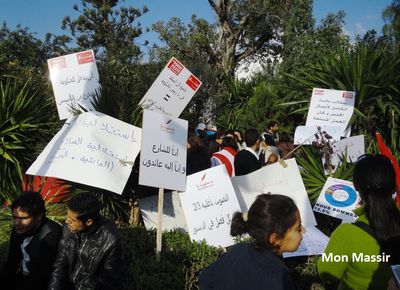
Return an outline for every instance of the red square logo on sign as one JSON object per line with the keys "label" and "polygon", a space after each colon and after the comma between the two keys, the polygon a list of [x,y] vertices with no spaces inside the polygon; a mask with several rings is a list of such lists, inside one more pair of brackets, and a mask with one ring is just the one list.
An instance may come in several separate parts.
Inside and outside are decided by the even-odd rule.
{"label": "red square logo on sign", "polygon": [[168,67],[174,74],[179,75],[179,73],[183,70],[184,66],[180,63],[174,58],[169,62]]}
{"label": "red square logo on sign", "polygon": [[78,64],[82,64],[94,62],[94,59],[92,51],[84,51],[86,52],[77,53],[77,56]]}
{"label": "red square logo on sign", "polygon": [[196,91],[200,85],[202,83],[193,75],[192,75],[187,79],[186,83],[192,90]]}
{"label": "red square logo on sign", "polygon": [[353,98],[353,93],[351,92],[343,92],[342,97],[342,98],[346,98],[351,99]]}
{"label": "red square logo on sign", "polygon": [[62,69],[66,68],[66,64],[65,57],[57,57],[59,58],[55,58],[48,60],[48,64],[49,64],[51,69]]}

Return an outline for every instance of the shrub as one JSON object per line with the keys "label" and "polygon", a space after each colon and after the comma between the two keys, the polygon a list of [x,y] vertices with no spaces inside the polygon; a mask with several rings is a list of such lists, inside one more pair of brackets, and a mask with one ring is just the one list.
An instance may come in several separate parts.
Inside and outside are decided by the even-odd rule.
{"label": "shrub", "polygon": [[156,243],[156,230],[147,230],[142,227],[131,227],[122,229],[125,245],[127,269],[126,289],[198,289],[198,275],[202,269],[216,260],[224,249],[207,246],[205,242],[199,243],[191,242],[188,233],[181,233],[177,230],[163,233],[163,244],[160,261],[156,261],[155,249]]}

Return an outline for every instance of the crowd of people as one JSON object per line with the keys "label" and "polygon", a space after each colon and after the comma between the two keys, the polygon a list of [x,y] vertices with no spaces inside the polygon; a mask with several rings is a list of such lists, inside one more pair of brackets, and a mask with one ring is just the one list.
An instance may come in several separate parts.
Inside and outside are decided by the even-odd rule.
{"label": "crowd of people", "polygon": [[293,139],[291,135],[287,133],[279,134],[279,124],[275,121],[270,121],[267,125],[264,132],[259,132],[255,129],[249,129],[245,131],[243,136],[241,131],[237,130],[228,130],[224,132],[209,131],[204,123],[199,123],[195,129],[189,133],[188,141],[187,164],[187,173],[188,175],[219,165],[225,165],[229,176],[238,176],[247,174],[259,169],[264,166],[277,162],[280,159],[287,159],[292,157],[293,149]]}
{"label": "crowd of people", "polygon": [[[64,226],[47,218],[45,205],[41,195],[36,192],[23,192],[11,205],[13,223],[7,260],[2,269],[0,276],[4,289],[52,289],[122,289],[124,278],[124,262],[123,241],[115,225],[100,215],[100,203],[93,194],[82,194],[71,197],[67,203],[67,216]],[[362,206],[358,210],[359,219],[353,224],[342,224],[332,234],[324,253],[317,262],[317,269],[322,281],[331,282],[340,290],[348,289],[371,290],[400,290],[389,266],[400,264],[400,212],[393,201],[396,190],[396,175],[390,159],[382,155],[364,155],[356,162],[353,174],[354,185],[362,200]],[[233,245],[215,262],[204,269],[199,276],[199,289],[256,289],[291,290],[298,288],[282,258],[282,253],[297,251],[304,232],[298,208],[292,199],[282,194],[260,193],[247,212],[236,212],[233,216],[230,232],[233,237],[248,234],[250,241]],[[243,136],[239,130],[229,130],[223,133],[208,134],[205,124],[199,124],[188,138],[187,173],[191,174],[218,165],[224,164],[230,176],[246,175],[280,159],[289,158],[293,152],[293,142],[289,134],[278,134],[279,124],[272,120],[261,135],[256,129],[248,129]],[[362,261],[360,256],[381,257]],[[330,256],[341,257],[342,260],[325,258]]]}

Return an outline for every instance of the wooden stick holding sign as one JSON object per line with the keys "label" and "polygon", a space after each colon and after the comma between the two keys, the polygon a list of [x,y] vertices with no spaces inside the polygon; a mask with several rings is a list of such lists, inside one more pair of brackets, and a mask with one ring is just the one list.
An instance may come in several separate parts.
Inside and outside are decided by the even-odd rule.
{"label": "wooden stick holding sign", "polygon": [[156,187],[159,188],[157,224],[156,253],[157,261],[160,257],[162,237],[162,222],[164,189],[184,191],[186,187],[186,150],[188,122],[183,120],[148,110],[144,110],[143,115],[143,122],[142,147],[139,171],[139,184]]}
{"label": "wooden stick holding sign", "polygon": [[163,214],[164,194],[164,190],[163,188],[159,188],[158,199],[158,205],[157,224],[156,244],[156,258],[157,262],[160,261],[160,256],[162,244],[162,220]]}

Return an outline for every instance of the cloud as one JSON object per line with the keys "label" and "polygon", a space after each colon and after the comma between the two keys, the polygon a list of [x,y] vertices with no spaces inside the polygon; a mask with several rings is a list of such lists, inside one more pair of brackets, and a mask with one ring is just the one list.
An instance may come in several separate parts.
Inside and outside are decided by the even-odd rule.
{"label": "cloud", "polygon": [[360,35],[365,34],[367,30],[365,29],[361,23],[356,23],[355,26],[355,33]]}
{"label": "cloud", "polygon": [[368,20],[374,20],[378,18],[374,15],[369,14],[364,17]]}

